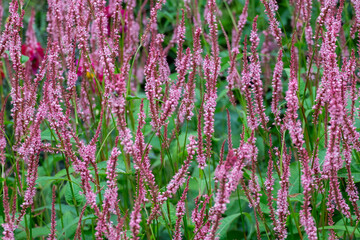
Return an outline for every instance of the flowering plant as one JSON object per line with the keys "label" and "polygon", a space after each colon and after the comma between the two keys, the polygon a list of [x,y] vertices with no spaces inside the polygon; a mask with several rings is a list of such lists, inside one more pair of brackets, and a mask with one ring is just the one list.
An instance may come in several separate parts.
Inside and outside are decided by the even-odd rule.
{"label": "flowering plant", "polygon": [[248,1],[186,0],[178,2],[161,0],[146,1],[126,0],[47,0],[47,14],[34,14],[44,9],[30,2],[14,0],[9,2],[0,3],[0,21],[2,28],[0,39],[0,97],[1,101],[0,124],[1,203],[0,220],[2,239],[232,239],[360,239],[359,185],[360,181],[360,127],[358,74],[360,6],[359,1],[293,1],[277,2],[273,0]]}

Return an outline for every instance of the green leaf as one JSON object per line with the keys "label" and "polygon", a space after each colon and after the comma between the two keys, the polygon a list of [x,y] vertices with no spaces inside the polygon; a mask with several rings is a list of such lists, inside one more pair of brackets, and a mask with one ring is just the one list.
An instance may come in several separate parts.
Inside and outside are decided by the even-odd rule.
{"label": "green leaf", "polygon": [[347,230],[351,233],[355,232],[354,233],[354,234],[356,237],[360,237],[360,234],[355,227],[350,226],[346,226],[346,227],[343,225],[336,225],[332,226],[325,226],[320,228],[329,229],[344,231],[348,231]]}
{"label": "green leaf", "polygon": [[[65,221],[65,226],[62,230],[61,234],[58,236],[62,236],[65,235],[65,239],[70,239],[75,233],[79,221],[79,217],[75,217],[74,219],[72,214],[66,214],[67,216],[63,218],[67,219],[63,221]],[[90,219],[95,219],[96,217],[92,214],[85,216],[82,218],[82,222],[83,222]],[[71,222],[70,220],[71,218]]]}
{"label": "green leaf", "polygon": [[[57,140],[56,141],[60,142],[60,141],[56,135],[54,137],[52,134],[50,129],[46,129],[45,131],[41,132],[41,140],[53,141]],[[71,143],[76,143],[74,139],[72,137],[70,140]]]}
{"label": "green leaf", "polygon": [[226,234],[232,222],[236,219],[242,214],[240,213],[236,214],[234,214],[226,217],[221,220],[220,222],[220,226],[218,231],[217,232],[217,233],[221,240],[222,239],[227,239],[227,238]]}
{"label": "green leaf", "polygon": [[[21,55],[20,61],[22,64],[26,63],[29,59],[29,57],[24,55]],[[10,61],[11,60],[10,53],[8,50],[4,52],[7,53],[9,57]]]}
{"label": "green leaf", "polygon": [[40,176],[36,181],[36,183],[40,185],[41,186],[45,186],[49,184],[51,184],[51,182],[56,181],[67,181],[67,179],[59,177],[45,176]]}
{"label": "green leaf", "polygon": [[169,78],[172,80],[176,80],[178,75],[177,73],[173,73],[169,75]]}
{"label": "green leaf", "polygon": [[[355,183],[356,183],[360,182],[360,168],[357,164],[353,162],[350,167],[351,167],[351,175],[353,178]],[[343,178],[348,179],[347,169],[345,167],[341,169],[340,169],[338,173],[338,177],[342,177]]]}
{"label": "green leaf", "polygon": [[[360,173],[352,173],[351,176],[353,177],[354,181],[354,183],[356,183],[360,182]],[[340,173],[342,174],[338,174],[338,178],[339,177],[343,178],[348,179],[348,177],[347,173]]]}
{"label": "green leaf", "polygon": [[10,121],[4,121],[4,125],[13,125],[14,123]]}
{"label": "green leaf", "polygon": [[[65,194],[65,198],[66,202],[70,205],[75,205],[74,199],[76,201],[76,205],[78,206],[85,202],[85,196],[80,194],[80,193],[82,190],[79,185],[74,183],[70,185],[69,181],[66,186]],[[71,185],[72,185],[73,191],[72,193],[71,189]]]}
{"label": "green leaf", "polygon": [[[43,236],[47,236],[50,232],[50,228],[47,226],[43,227],[33,228],[32,231],[32,235],[33,239],[35,238],[39,238]],[[25,239],[27,238],[26,233],[26,231],[23,231],[15,235],[15,239]]]}
{"label": "green leaf", "polygon": [[284,68],[285,75],[289,78],[290,78],[290,68]]}
{"label": "green leaf", "polygon": [[[54,177],[59,177],[66,176],[67,175],[66,170],[67,169],[64,169],[60,170],[60,171],[56,173]],[[74,169],[71,167],[68,169],[69,173],[70,174],[74,172]]]}
{"label": "green leaf", "polygon": [[224,95],[225,97],[228,91],[229,90],[225,88],[225,89],[222,90],[219,94],[217,100],[216,98],[216,102],[219,102],[221,99],[222,97],[223,99]]}
{"label": "green leaf", "polygon": [[130,95],[126,97],[126,101],[135,100],[140,99],[142,99],[136,96],[132,96]]}
{"label": "green leaf", "polygon": [[290,176],[289,183],[290,181],[289,193],[290,195],[298,193],[302,193],[298,191],[300,190],[299,189],[300,179],[301,175],[299,175],[299,164],[298,162],[294,162],[290,164]]}
{"label": "green leaf", "polygon": [[[162,211],[164,214],[164,216],[160,218],[159,219],[160,224],[164,226],[168,225],[169,219],[170,217],[171,223],[171,224],[175,224],[176,222],[176,209],[173,204],[169,203],[169,210],[166,202],[162,207]],[[164,217],[167,219],[165,220],[164,221]]]}
{"label": "green leaf", "polygon": [[29,59],[29,57],[24,55],[21,55],[21,60],[20,58],[21,63],[26,63]]}
{"label": "green leaf", "polygon": [[[102,161],[97,164],[98,169],[103,171],[99,171],[99,174],[105,174],[106,176],[107,166],[107,161]],[[121,174],[125,174],[129,175],[133,173],[132,172],[128,173],[122,168],[121,163],[122,161],[119,160],[116,166],[116,173]],[[90,168],[90,170],[93,170],[93,168]]]}
{"label": "green leaf", "polygon": [[[61,205],[61,210],[63,213],[68,212],[75,214],[76,214],[76,211],[74,207],[64,204],[57,204],[56,204],[55,206],[55,210],[58,211],[60,211],[60,205]],[[37,208],[32,211],[37,212],[42,210],[45,209],[51,210],[52,208],[52,204],[51,204]]]}

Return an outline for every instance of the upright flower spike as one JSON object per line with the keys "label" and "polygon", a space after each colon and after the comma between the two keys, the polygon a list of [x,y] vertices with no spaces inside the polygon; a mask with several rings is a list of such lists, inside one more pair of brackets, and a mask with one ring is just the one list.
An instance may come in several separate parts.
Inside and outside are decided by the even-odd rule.
{"label": "upright flower spike", "polygon": [[276,225],[274,229],[279,240],[280,239],[286,239],[287,235],[286,223],[288,215],[290,214],[288,207],[289,207],[288,201],[289,189],[290,165],[291,155],[290,153],[286,153],[286,148],[285,150],[282,157],[282,173],[280,183],[280,189],[278,190],[277,199],[277,207],[276,214],[277,218],[276,221]]}
{"label": "upright flower spike", "polygon": [[214,113],[216,105],[217,93],[216,85],[217,81],[220,71],[220,59],[219,54],[218,35],[218,29],[216,17],[217,9],[216,0],[208,0],[207,5],[208,10],[206,20],[209,26],[210,34],[211,56],[206,56],[203,62],[204,73],[206,81],[206,93],[204,94],[203,117],[204,115],[204,133],[206,137],[206,158],[209,159],[210,158],[212,145],[211,138],[214,131]]}
{"label": "upright flower spike", "polygon": [[3,8],[2,0],[0,0],[0,26],[2,26],[2,21],[4,9]]}
{"label": "upright flower spike", "polygon": [[194,65],[200,66],[202,62],[202,58],[201,54],[203,51],[201,45],[201,41],[200,39],[202,32],[201,28],[197,27],[199,28],[196,28],[193,42],[193,59],[195,63]]}
{"label": "upright flower spike", "polygon": [[90,48],[89,45],[88,38],[89,40],[89,33],[87,27],[87,16],[91,13],[88,11],[90,10],[85,7],[86,5],[85,0],[78,0],[80,1],[75,1],[75,4],[74,9],[76,18],[75,19],[76,26],[75,33],[77,37],[78,44],[78,48],[83,52],[88,52]]}
{"label": "upright flower spike", "polygon": [[[17,116],[22,119],[22,123],[24,129],[31,127],[31,123],[34,121],[36,101],[37,101],[38,80],[38,76],[42,75],[41,72],[45,65],[43,60],[44,56],[44,52],[39,42],[37,41],[34,29],[35,12],[33,10],[32,12],[26,33],[26,38],[25,43],[21,45],[21,54],[29,57],[28,61],[25,63],[23,68],[24,72],[24,78],[19,80],[22,80],[22,85],[20,88],[22,98],[22,102],[21,111],[18,111]],[[39,73],[33,81],[32,75],[37,73],[39,69]]]}
{"label": "upright flower spike", "polygon": [[66,28],[67,34],[66,47],[65,52],[66,50],[67,55],[66,57],[68,70],[67,79],[68,90],[70,90],[74,88],[76,84],[76,82],[78,78],[76,70],[75,62],[75,58],[76,46],[77,36],[72,35],[74,29],[73,27],[75,23],[73,21],[75,13],[74,10],[74,3],[72,2],[71,6],[71,10],[69,10],[69,13],[67,19],[67,30]]}
{"label": "upright flower spike", "polygon": [[156,206],[158,205],[157,201],[158,193],[158,187],[155,181],[155,176],[151,170],[151,166],[149,156],[148,156],[151,146],[150,144],[146,145],[144,136],[142,132],[142,128],[143,128],[145,124],[145,120],[146,116],[144,112],[144,106],[143,99],[140,105],[139,120],[136,136],[134,150],[133,154],[134,162],[134,168],[138,171],[140,176],[145,184],[149,186],[153,204]]}
{"label": "upright flower spike", "polygon": [[251,96],[250,87],[251,81],[250,72],[248,64],[247,53],[247,43],[246,36],[244,41],[243,64],[242,78],[241,85],[241,90],[245,97],[247,104],[247,123],[249,127],[251,130],[255,130],[258,126],[259,125],[259,121],[257,117],[255,115],[253,103]]}
{"label": "upright flower spike", "polygon": [[206,15],[206,20],[209,26],[210,34],[210,41],[212,57],[212,61],[214,62],[212,69],[213,76],[213,80],[216,84],[217,79],[220,69],[219,44],[218,46],[218,29],[216,16],[217,10],[216,0],[208,0],[207,2],[207,6],[209,10],[207,16]]}
{"label": "upright flower spike", "polygon": [[[270,210],[270,216],[274,226],[276,229],[277,224],[276,223],[275,214],[273,204],[274,199],[273,196],[272,192],[274,189],[274,184],[275,180],[273,176],[273,161],[271,152],[269,149],[269,153],[268,168],[267,177],[264,184],[268,201],[268,205]],[[272,147],[271,142],[271,135],[270,138],[270,147]]]}
{"label": "upright flower spike", "polygon": [[[118,27],[117,28],[115,24],[115,29],[120,29],[122,35],[124,31],[126,41],[125,43],[125,47],[124,49],[125,51],[124,58],[131,57],[134,55],[139,44],[139,40],[140,26],[136,19],[135,18],[133,13],[135,12],[134,10],[136,6],[136,1],[134,0],[127,1],[127,4],[126,9],[121,9],[121,3],[123,1],[118,0],[117,3],[119,6],[114,14],[117,14],[120,19],[116,22],[118,22],[120,26]],[[124,23],[124,28],[123,26],[122,19],[125,18]],[[122,38],[119,38],[119,42],[120,40]],[[115,43],[114,45],[119,45]],[[122,16],[125,15],[125,17]]]}
{"label": "upright flower spike", "polygon": [[56,194],[56,190],[55,186],[53,186],[52,191],[52,201],[51,218],[51,228],[50,233],[47,239],[50,240],[56,240],[56,212],[55,208]]}
{"label": "upright flower spike", "polygon": [[358,221],[360,220],[360,210],[358,205],[357,202],[359,199],[359,193],[356,186],[355,187],[354,178],[351,173],[351,158],[352,160],[351,151],[349,146],[345,141],[344,146],[345,146],[344,151],[344,156],[346,164],[347,176],[348,176],[347,183],[346,191],[348,195],[350,201],[354,209],[355,214]]}
{"label": "upright flower spike", "polygon": [[146,80],[145,87],[145,92],[147,97],[149,101],[150,114],[151,120],[152,118],[151,124],[154,130],[159,127],[159,107],[156,99],[159,99],[161,96],[161,90],[162,78],[158,77],[157,66],[157,62],[159,61],[161,49],[161,45],[164,36],[159,34],[154,41],[152,41],[149,51],[149,55],[146,64],[144,68],[145,80]]}
{"label": "upright flower spike", "polygon": [[[7,48],[11,48],[13,45],[14,51],[19,50],[19,48],[15,46],[21,43],[21,39],[19,42],[18,40],[18,32],[22,27],[22,21],[24,14],[24,10],[18,11],[19,9],[18,1],[16,0],[12,0],[10,4],[9,5],[9,17],[6,23],[5,24],[5,28],[0,37],[0,56],[2,56],[4,52]],[[2,3],[1,5],[0,12],[1,10],[1,15],[3,15]],[[16,60],[16,57],[11,59]]]}
{"label": "upright flower spike", "polygon": [[314,124],[317,124],[318,118],[322,111],[322,109],[329,100],[330,81],[329,77],[331,73],[339,70],[331,67],[337,62],[331,62],[328,60],[334,57],[327,54],[331,53],[331,55],[335,54],[336,44],[336,40],[341,24],[341,20],[335,18],[328,13],[329,10],[331,1],[326,1],[319,18],[319,25],[327,25],[328,30],[325,34],[323,43],[320,50],[320,62],[329,74],[323,74],[320,87],[318,88],[315,101],[316,103],[313,107],[314,111],[313,120]]}
{"label": "upright flower spike", "polygon": [[[192,213],[191,218],[195,225],[194,232],[194,240],[199,240],[204,239],[208,231],[209,227],[210,221],[204,223],[204,220],[206,207],[209,202],[210,198],[208,195],[203,195],[204,200],[200,200],[200,196],[196,197],[195,202],[195,207]],[[201,203],[203,205],[202,206],[199,212],[199,210]]]}
{"label": "upright flower spike", "polygon": [[[17,227],[14,222],[14,216],[16,209],[13,208],[12,210],[13,212],[11,217],[10,212],[10,205],[9,201],[8,188],[5,181],[3,189],[3,202],[4,214],[5,220],[4,218],[4,223],[2,223],[2,226],[4,230],[2,233],[3,235],[3,239],[6,240],[14,240],[14,231]],[[15,195],[15,200],[16,198],[16,193]]]}
{"label": "upright flower spike", "polygon": [[281,126],[280,112],[280,108],[279,103],[282,97],[282,84],[281,79],[283,68],[282,55],[283,57],[282,49],[280,49],[278,55],[277,63],[276,63],[273,74],[272,85],[273,88],[272,97],[271,109],[275,117],[275,123],[273,123],[277,126]]}
{"label": "upright flower spike", "polygon": [[130,219],[130,228],[132,232],[132,235],[133,239],[140,239],[138,236],[140,232],[141,214],[141,205],[145,203],[147,201],[146,196],[146,191],[144,187],[143,182],[140,178],[140,176],[137,176],[138,181],[138,191],[137,196],[135,200],[134,208],[131,214]]}
{"label": "upright flower spike", "polygon": [[258,115],[261,121],[262,126],[266,131],[267,129],[268,117],[266,116],[265,111],[265,107],[263,101],[263,84],[261,78],[261,69],[259,57],[257,52],[257,48],[259,44],[259,38],[257,34],[257,19],[258,17],[256,16],[253,23],[253,26],[250,37],[252,55],[250,57],[250,74],[252,83],[251,85],[253,89],[255,100],[255,111]]}
{"label": "upright flower spike", "polygon": [[177,50],[177,57],[175,63],[177,71],[178,72],[179,72],[178,68],[180,67],[183,53],[183,46],[185,39],[186,30],[185,25],[185,14],[183,9],[181,9],[182,13],[182,16],[180,24],[178,27],[177,32],[177,36],[176,34],[178,47]]}
{"label": "upright flower spike", "polygon": [[108,96],[109,94],[108,100],[110,107],[111,111],[117,118],[117,127],[119,132],[120,142],[123,146],[123,149],[126,154],[133,154],[134,150],[134,146],[130,129],[127,127],[126,116],[126,101],[125,97],[126,91],[126,82],[129,78],[130,66],[130,62],[129,64],[130,59],[125,59],[121,67],[119,74],[114,75],[114,81],[108,85],[107,91]]}
{"label": "upright flower spike", "polygon": [[233,30],[232,45],[232,51],[239,48],[239,46],[243,29],[246,23],[248,15],[248,10],[249,0],[245,0],[245,3],[241,14],[237,23],[236,29]]}
{"label": "upright flower spike", "polygon": [[[329,24],[325,37],[322,50],[324,70],[324,74],[328,79],[330,89],[326,89],[325,94],[325,101],[328,101],[329,105],[330,124],[329,131],[329,145],[328,143],[323,169],[323,177],[329,179],[330,189],[328,197],[327,207],[328,211],[329,225],[334,225],[333,216],[335,207],[344,214],[347,218],[351,217],[350,209],[349,207],[343,198],[340,189],[337,173],[343,165],[343,160],[341,157],[340,144],[342,137],[341,127],[345,125],[345,119],[347,118],[345,108],[344,94],[345,90],[342,81],[337,64],[336,55],[335,51],[336,47],[335,43],[338,30],[337,32],[336,23],[335,26]],[[335,233],[331,231],[331,238],[335,239]]]}
{"label": "upright flower spike", "polygon": [[5,159],[6,161],[5,153],[5,149],[7,144],[6,141],[5,134],[4,121],[5,105],[6,107],[7,98],[5,98],[5,100],[3,104],[2,103],[2,108],[0,112],[0,163],[3,167],[5,164]]}
{"label": "upright flower spike", "polygon": [[203,149],[203,148],[202,123],[201,121],[203,113],[202,113],[203,111],[202,106],[199,110],[198,119],[197,129],[198,133],[198,151],[197,158],[198,166],[200,169],[204,169],[206,165],[206,160],[205,155]]}
{"label": "upright flower spike", "polygon": [[76,231],[75,233],[74,240],[78,240],[81,239],[80,236],[81,234],[82,220],[83,217],[87,206],[86,202],[84,206],[85,207],[83,207],[79,217],[79,219]]}
{"label": "upright flower spike", "polygon": [[141,38],[141,44],[145,43],[145,41],[149,32],[155,32],[156,25],[157,19],[157,14],[160,9],[161,9],[163,4],[165,4],[166,0],[157,0],[155,4],[150,10],[150,18],[145,30]]}
{"label": "upright flower spike", "polygon": [[[347,140],[348,139],[355,145],[357,144],[359,137],[351,133],[357,133],[353,129],[353,124],[351,119],[347,114],[345,98],[346,87],[349,76],[349,71],[346,62],[344,64],[342,73],[339,72],[339,68],[337,63],[336,46],[337,36],[339,31],[340,21],[329,15],[325,20],[328,31],[324,35],[324,41],[320,52],[322,59],[322,64],[324,69],[323,74],[323,78],[321,91],[321,95],[317,100],[322,104],[327,103],[330,118],[329,125],[329,144],[328,144],[322,172],[324,178],[330,180],[330,192],[328,198],[328,204],[329,216],[331,219],[335,206],[347,217],[351,217],[350,209],[343,197],[341,192],[337,173],[342,167],[344,162],[341,156],[341,151],[340,147],[342,139]],[[334,203],[333,199],[337,200]]]}
{"label": "upright flower spike", "polygon": [[253,147],[251,148],[251,152],[249,153],[250,157],[251,165],[251,178],[248,185],[249,185],[250,195],[252,198],[254,203],[254,207],[258,208],[260,203],[260,198],[262,194],[260,192],[261,189],[259,183],[258,176],[256,175],[257,163],[257,158],[258,150],[255,146],[256,139],[254,135],[254,131],[253,133],[252,131],[250,139],[249,137],[249,142]]}
{"label": "upright flower spike", "polygon": [[48,1],[49,9],[46,17],[48,22],[47,31],[51,40],[57,42],[62,42],[62,37],[66,35],[62,26],[63,21],[64,23],[64,18],[63,13],[65,13],[64,9],[62,8],[66,5],[61,1],[57,0],[52,0]]}
{"label": "upright flower spike", "polygon": [[286,92],[287,110],[285,120],[284,118],[285,127],[289,130],[290,136],[299,156],[299,159],[302,165],[302,173],[301,180],[304,191],[304,202],[302,208],[300,212],[300,223],[304,227],[309,239],[313,240],[317,239],[317,231],[314,220],[311,214],[310,199],[311,201],[311,192],[313,181],[312,173],[309,164],[309,157],[307,152],[303,145],[305,142],[303,138],[301,123],[298,119],[298,115],[297,111],[299,107],[297,94],[298,88],[298,83],[296,65],[297,61],[294,46],[292,42],[291,55],[290,82],[289,81],[288,91]]}
{"label": "upright flower spike", "polygon": [[281,31],[279,27],[279,23],[276,19],[276,11],[278,10],[278,6],[276,1],[272,0],[269,1],[265,0],[261,0],[261,1],[265,7],[265,12],[269,19],[270,25],[270,29],[272,34],[276,40],[277,43],[279,47],[282,47],[281,35]]}
{"label": "upright flower spike", "polygon": [[220,225],[220,221],[222,217],[226,210],[226,204],[229,203],[229,199],[232,192],[235,191],[240,181],[242,181],[243,175],[243,169],[245,165],[245,161],[251,159],[253,152],[253,148],[252,143],[246,143],[240,144],[239,149],[236,150],[236,154],[235,155],[233,149],[230,149],[226,159],[225,163],[219,164],[215,171],[215,177],[216,181],[219,185],[216,194],[214,206],[209,211],[210,216],[211,226],[205,240],[212,240],[217,238],[216,233]]}
{"label": "upright flower spike", "polygon": [[238,53],[239,55],[239,50],[236,48],[235,47],[232,51],[232,55],[230,61],[230,66],[228,72],[227,80],[228,84],[227,88],[228,90],[228,95],[229,99],[234,106],[236,106],[235,97],[232,91],[235,87],[240,81],[240,77],[238,71],[237,73],[236,64],[236,60]]}
{"label": "upright flower spike", "polygon": [[186,181],[186,176],[188,175],[188,171],[190,164],[194,157],[196,149],[197,143],[194,136],[190,136],[189,139],[189,144],[187,145],[187,149],[188,155],[185,162],[184,163],[168,184],[165,191],[162,193],[160,193],[157,200],[158,200],[157,204],[151,209],[151,213],[148,219],[148,224],[150,224],[154,219],[158,217],[161,205],[168,199],[172,197],[183,183]]}
{"label": "upright flower spike", "polygon": [[74,165],[74,170],[80,174],[81,178],[81,184],[84,192],[81,194],[85,194],[87,204],[92,208],[98,213],[99,210],[97,205],[96,204],[96,195],[92,188],[90,184],[92,182],[94,182],[94,178],[89,169],[89,167],[95,159],[95,156],[96,146],[90,145],[81,144],[80,148],[79,149],[79,154],[82,159],[82,160],[78,159],[78,160]]}
{"label": "upright flower spike", "polygon": [[[64,150],[64,155],[69,159],[71,159],[75,172],[80,174],[82,183],[82,187],[87,201],[97,214],[99,213],[96,203],[96,196],[91,187],[90,182],[94,182],[93,178],[88,168],[90,164],[94,163],[96,146],[93,143],[87,146],[80,142],[76,135],[70,127],[69,120],[69,101],[66,95],[61,95],[60,84],[63,80],[60,64],[58,59],[59,55],[59,48],[58,43],[52,43],[49,47],[47,57],[47,78],[44,84],[44,97],[40,107],[41,111],[38,112],[38,118],[43,120],[46,116],[50,124],[50,126],[56,133]],[[79,147],[79,154],[83,160],[82,162],[74,153],[70,139],[72,136],[75,140]],[[64,115],[63,110],[60,104],[64,100],[67,108],[66,115]],[[98,129],[95,135],[96,136],[100,135]],[[96,142],[97,137],[94,138]],[[36,121],[40,122],[42,121],[38,120]]]}
{"label": "upright flower spike", "polygon": [[[166,124],[168,118],[172,115],[176,108],[181,97],[182,89],[183,87],[187,90],[185,94],[183,103],[184,107],[181,106],[180,107],[180,122],[183,122],[184,118],[184,108],[187,104],[189,106],[193,100],[190,99],[193,91],[192,89],[194,85],[190,83],[194,81],[195,74],[189,80],[190,84],[189,86],[185,85],[185,77],[192,64],[192,55],[189,48],[186,50],[186,54],[183,53],[183,46],[185,39],[185,31],[186,33],[184,10],[182,10],[182,19],[180,24],[177,30],[177,40],[178,46],[177,53],[177,57],[175,61],[176,70],[178,74],[177,81],[170,86],[169,96],[167,97],[165,102],[162,106],[162,113],[160,119],[159,127]],[[164,80],[167,81],[168,75]]]}
{"label": "upright flower spike", "polygon": [[184,190],[180,200],[177,204],[176,210],[176,214],[177,218],[175,226],[175,233],[173,237],[173,240],[180,240],[182,239],[181,234],[181,222],[185,213],[185,203],[187,195],[187,193],[189,189],[189,185],[190,175],[187,180],[185,189]]}
{"label": "upright flower spike", "polygon": [[118,142],[118,137],[115,141],[115,146],[112,151],[109,159],[107,165],[107,170],[106,175],[107,173],[106,179],[107,177],[107,188],[105,191],[105,193],[103,205],[103,210],[106,215],[107,213],[106,209],[107,210],[112,213],[116,215],[116,209],[118,206],[118,195],[117,178],[116,180],[117,175],[116,171],[118,156],[122,153],[118,150],[117,146]]}
{"label": "upright flower spike", "polygon": [[[350,83],[351,84],[350,88],[350,92],[351,108],[350,112],[351,116],[350,120],[353,124],[354,119],[355,109],[355,103],[357,99],[358,93],[356,86],[356,79],[355,75],[356,63],[355,52],[356,51],[352,50],[351,54],[351,58],[346,62],[348,63],[343,65],[344,68],[342,76],[343,77],[342,82],[343,85],[346,85],[346,83]],[[343,86],[343,90],[345,88],[346,90],[346,86]]]}
{"label": "upright flower spike", "polygon": [[206,80],[206,92],[204,96],[203,114],[204,118],[204,128],[203,130],[206,137],[206,158],[209,159],[211,152],[212,143],[211,141],[212,135],[214,132],[214,113],[215,111],[217,94],[216,93],[216,82],[214,82],[213,74],[214,66],[214,62],[207,56],[206,56],[203,63],[204,69],[204,73]]}
{"label": "upright flower spike", "polygon": [[27,188],[24,195],[24,199],[21,205],[21,210],[17,219],[16,223],[20,222],[25,214],[28,207],[32,206],[36,192],[36,188],[35,188],[38,175],[39,160],[39,156],[42,150],[43,146],[41,142],[40,129],[40,124],[44,118],[44,109],[40,107],[33,125],[31,126],[30,133],[28,137],[19,149],[19,153],[27,164],[27,169],[26,178]]}
{"label": "upright flower spike", "polygon": [[11,80],[11,84],[12,88],[10,93],[13,107],[11,110],[11,114],[14,119],[14,133],[16,141],[15,140],[16,144],[24,134],[26,130],[26,127],[24,123],[24,112],[20,109],[22,109],[24,104],[22,95],[21,80],[25,78],[25,69],[21,62],[21,42],[20,31],[23,26],[22,22],[25,11],[18,8],[20,8],[18,1],[14,0],[9,4],[9,12],[10,14],[8,22],[11,26],[6,25],[3,34],[1,35],[0,50],[0,57],[5,48],[9,50],[9,55],[12,62],[12,66],[14,73]]}
{"label": "upright flower spike", "polygon": [[177,82],[173,84],[170,88],[169,95],[165,102],[162,106],[162,111],[158,127],[165,125],[169,117],[172,115],[176,108],[181,97],[182,89],[184,85],[185,81],[185,77],[188,69],[190,69],[191,65],[191,56],[190,49],[188,48],[185,55],[179,60],[177,68],[178,73],[178,77]]}
{"label": "upright flower spike", "polygon": [[201,33],[201,29],[197,28],[194,35],[192,61],[192,68],[190,73],[189,74],[188,81],[185,86],[185,91],[182,103],[180,107],[179,114],[179,119],[181,123],[186,119],[187,120],[191,120],[191,119],[194,114],[193,112],[195,100],[195,90],[196,86],[195,83],[196,79],[195,78],[197,70],[197,67],[201,65],[201,51],[202,53],[200,38]]}

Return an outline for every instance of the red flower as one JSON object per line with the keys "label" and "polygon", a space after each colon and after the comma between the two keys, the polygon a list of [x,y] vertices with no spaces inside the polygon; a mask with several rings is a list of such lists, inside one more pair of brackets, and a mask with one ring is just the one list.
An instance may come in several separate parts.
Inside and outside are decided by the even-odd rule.
{"label": "red flower", "polygon": [[35,74],[44,56],[44,51],[40,44],[38,42],[34,44],[23,44],[21,48],[21,54],[29,57],[29,61],[31,65],[34,74]]}

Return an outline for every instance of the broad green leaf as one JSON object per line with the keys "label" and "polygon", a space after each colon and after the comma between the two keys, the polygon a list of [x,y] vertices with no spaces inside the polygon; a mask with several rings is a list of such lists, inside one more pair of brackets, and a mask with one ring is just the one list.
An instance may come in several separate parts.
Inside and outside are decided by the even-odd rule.
{"label": "broad green leaf", "polygon": [[165,221],[163,217],[160,217],[159,220],[160,224],[164,226],[168,225],[169,221],[169,217],[171,221],[171,224],[175,224],[176,222],[176,209],[173,204],[169,203],[169,210],[168,208],[168,204],[166,203],[164,203],[162,207],[162,212],[164,213],[164,217],[167,219]]}
{"label": "broad green leaf", "polygon": [[[33,239],[38,238],[45,236],[47,236],[50,232],[50,228],[47,226],[43,227],[32,228],[32,235]],[[15,239],[25,239],[27,238],[26,233],[26,231],[23,231],[15,235]]]}
{"label": "broad green leaf", "polygon": [[[63,169],[61,170],[55,174],[55,177],[59,177],[66,176],[67,175],[66,170],[67,169]],[[70,174],[74,172],[74,169],[71,167],[68,169],[69,173]]]}
{"label": "broad green leaf", "polygon": [[[29,57],[25,55],[21,55],[20,61],[22,64],[26,63],[29,59]],[[7,53],[9,57],[10,61],[11,60],[10,53],[7,49],[5,52],[6,53]]]}
{"label": "broad green leaf", "polygon": [[227,239],[227,238],[226,234],[232,222],[236,219],[242,214],[240,213],[236,214],[234,214],[226,217],[224,218],[220,221],[220,225],[218,230],[217,233],[221,240],[222,239]]}
{"label": "broad green leaf", "polygon": [[299,187],[301,185],[300,181],[301,175],[299,175],[299,164],[298,162],[294,162],[290,164],[290,173],[289,184],[290,182],[289,190],[289,194],[292,195],[292,194],[301,193],[301,191],[299,193]]}
{"label": "broad green leaf", "polygon": [[[75,214],[76,214],[76,209],[72,206],[67,205],[65,204],[61,204],[61,212],[63,213],[67,212],[71,212]],[[51,204],[37,208],[32,211],[37,212],[42,210],[45,209],[51,210],[52,209],[52,205]],[[55,209],[56,211],[60,211],[60,206],[59,204],[55,204]]]}
{"label": "broad green leaf", "polygon": [[72,190],[71,192],[71,186],[69,182],[66,185],[65,198],[66,202],[70,205],[75,205],[75,202],[73,201],[76,201],[76,205],[78,206],[85,202],[85,196],[80,194],[81,191],[82,193],[82,190],[78,184],[72,183],[73,192]]}
{"label": "broad green leaf", "polygon": [[21,55],[21,60],[20,58],[21,63],[26,63],[29,59],[29,57],[24,55]]}
{"label": "broad green leaf", "polygon": [[136,96],[132,96],[130,95],[126,97],[126,101],[135,100],[140,99],[142,99]]}
{"label": "broad green leaf", "polygon": [[[75,233],[79,221],[79,217],[75,217],[75,219],[72,214],[66,214],[66,217],[64,218],[65,226],[62,230],[60,235],[62,236],[65,235],[65,239],[70,239]],[[92,214],[82,217],[82,222],[83,222],[90,219],[95,219],[96,217]]]}
{"label": "broad green leaf", "polygon": [[[47,129],[41,132],[41,140],[53,141],[57,140],[56,141],[60,142],[60,141],[56,135],[53,136],[50,129]],[[74,139],[72,137],[70,140],[71,143],[76,143]]]}
{"label": "broad green leaf", "polygon": [[330,229],[343,231],[347,231],[347,230],[351,233],[355,232],[354,233],[355,238],[356,237],[360,237],[360,234],[358,230],[351,226],[346,226],[346,227],[343,225],[336,225],[332,226],[325,226],[320,228],[320,229],[324,228],[325,229]]}
{"label": "broad green leaf", "polygon": [[[267,205],[260,201],[260,203],[259,203],[261,211],[266,214],[270,214],[270,210],[268,206]],[[248,202],[249,202],[248,198],[244,196],[240,196],[240,199],[242,199]]]}
{"label": "broad green leaf", "polygon": [[[99,171],[99,174],[105,174],[106,176],[107,166],[107,161],[102,161],[97,164],[98,169],[103,171]],[[121,161],[119,160],[116,166],[116,173],[121,174],[130,174],[132,173],[127,173],[122,167],[123,164],[121,164],[122,160]],[[90,168],[90,170],[93,170],[93,168]]]}
{"label": "broad green leaf", "polygon": [[172,80],[176,80],[177,78],[178,73],[177,75],[177,73],[173,73],[169,75],[169,78]]}
{"label": "broad green leaf", "polygon": [[[352,173],[352,177],[353,177],[355,183],[356,183],[360,182],[360,173]],[[338,174],[338,178],[339,177],[343,178],[348,179],[348,177],[347,173],[340,173],[342,174]]]}
{"label": "broad green leaf", "polygon": [[[351,175],[353,178],[355,183],[356,183],[360,182],[360,167],[353,161],[351,164]],[[338,177],[342,177],[343,178],[348,179],[347,169],[345,167],[341,169],[340,169],[338,173]]]}
{"label": "broad green leaf", "polygon": [[54,181],[66,181],[69,179],[59,177],[45,176],[40,176],[36,181],[36,183],[40,185],[41,186],[45,186],[52,183]]}

